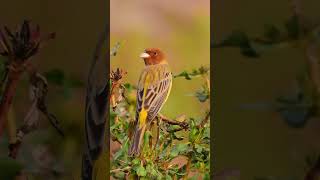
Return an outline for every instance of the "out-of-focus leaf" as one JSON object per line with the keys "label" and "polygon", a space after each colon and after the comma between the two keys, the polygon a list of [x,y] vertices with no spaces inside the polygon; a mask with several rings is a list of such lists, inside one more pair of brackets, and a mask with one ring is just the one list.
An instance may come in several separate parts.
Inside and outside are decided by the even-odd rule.
{"label": "out-of-focus leaf", "polygon": [[141,165],[136,169],[136,171],[137,175],[141,177],[143,177],[147,175],[147,172],[145,168]]}
{"label": "out-of-focus leaf", "polygon": [[275,42],[280,40],[281,34],[280,30],[275,26],[273,25],[267,24],[269,25],[265,25],[264,32],[264,38],[267,38],[265,39],[271,42]]}
{"label": "out-of-focus leaf", "polygon": [[172,148],[172,149],[170,153],[170,156],[173,158],[179,155],[179,154],[184,152],[188,149],[189,145],[189,144],[184,143],[180,143],[176,145]]}
{"label": "out-of-focus leaf", "polygon": [[44,75],[48,81],[49,83],[53,83],[57,85],[63,85],[63,84],[65,80],[65,75],[63,71],[58,69],[54,69],[45,73],[44,74]]}
{"label": "out-of-focus leaf", "polygon": [[17,174],[18,173],[22,170],[23,166],[17,161],[11,158],[7,157],[1,157],[0,160],[0,169],[2,169],[1,173],[0,174],[0,179],[7,180],[14,179]]}
{"label": "out-of-focus leaf", "polygon": [[133,160],[132,159],[132,164],[135,165],[141,164],[139,163],[141,162],[140,159],[136,158]]}
{"label": "out-of-focus leaf", "polygon": [[311,117],[313,116],[314,112],[314,105],[306,99],[305,95],[300,92],[297,92],[296,94],[289,96],[281,97],[277,98],[277,100],[278,106],[276,111],[279,112],[282,117],[287,123],[290,126],[296,128],[302,128]]}
{"label": "out-of-focus leaf", "polygon": [[203,146],[199,145],[200,144],[195,144],[196,151],[199,153],[201,153],[203,149]]}
{"label": "out-of-focus leaf", "polygon": [[193,76],[194,77],[206,74],[211,70],[208,67],[202,66],[201,67],[197,69],[193,69],[192,72],[184,71],[178,74],[173,76],[175,78],[179,77],[183,77],[187,80],[191,80]]}
{"label": "out-of-focus leaf", "polygon": [[204,102],[209,99],[209,95],[207,91],[203,90],[201,91],[197,91],[195,95],[198,99],[200,102]]}
{"label": "out-of-focus leaf", "polygon": [[299,20],[298,16],[295,15],[293,16],[286,22],[285,23],[286,28],[289,38],[296,39],[298,39],[301,33],[300,30]]}
{"label": "out-of-focus leaf", "polygon": [[155,169],[155,168],[153,164],[148,163],[146,167],[147,174],[148,173],[152,175],[152,176],[156,177],[158,173],[157,172]]}
{"label": "out-of-focus leaf", "polygon": [[171,176],[167,174],[165,179],[168,180],[172,180],[172,177]]}
{"label": "out-of-focus leaf", "polygon": [[116,56],[120,47],[120,42],[117,42],[115,46],[111,49],[110,54],[110,56]]}
{"label": "out-of-focus leaf", "polygon": [[188,72],[186,71],[184,71],[179,74],[174,77],[183,77],[187,80],[191,80],[191,78]]}
{"label": "out-of-focus leaf", "polygon": [[129,83],[125,83],[124,86],[126,90],[130,92],[131,91],[134,89],[135,89],[135,87]]}
{"label": "out-of-focus leaf", "polygon": [[62,70],[58,69],[54,69],[45,73],[44,75],[49,83],[53,83],[53,84],[70,88],[75,88],[80,87],[84,85],[84,82],[80,80],[72,78],[67,78]]}
{"label": "out-of-focus leaf", "polygon": [[213,46],[214,48],[219,47],[231,46],[236,47],[243,47],[248,45],[249,43],[249,39],[246,33],[245,33],[241,31],[237,30],[232,32],[231,33],[230,35],[229,35],[223,40],[219,42],[214,44]]}

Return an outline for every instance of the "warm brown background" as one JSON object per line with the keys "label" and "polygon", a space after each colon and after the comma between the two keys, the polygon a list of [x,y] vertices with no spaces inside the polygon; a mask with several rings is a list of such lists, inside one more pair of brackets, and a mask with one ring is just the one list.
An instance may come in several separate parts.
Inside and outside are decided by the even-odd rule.
{"label": "warm brown background", "polygon": [[[15,0],[11,1],[1,1],[0,8],[0,25],[7,25],[12,28],[21,23],[25,18],[40,25],[41,32],[56,32],[56,39],[49,42],[32,61],[37,65],[40,72],[44,72],[54,68],[58,68],[64,71],[67,76],[86,82],[88,69],[96,42],[99,35],[103,30],[108,17],[108,10],[106,9],[108,1],[104,0],[92,1],[70,0],[57,0],[53,1],[39,0]],[[85,87],[72,90],[70,98],[66,99],[62,94],[61,88],[53,86],[49,86],[48,108],[57,116],[65,130],[66,134],[66,138],[62,140],[48,123],[46,119],[41,123],[44,127],[43,131],[49,131],[49,135],[42,132],[38,132],[31,134],[23,145],[22,154],[17,158],[23,160],[32,155],[28,150],[36,149],[43,145],[47,145],[53,154],[54,161],[58,161],[57,168],[65,170],[66,176],[58,178],[67,180],[74,179],[80,179],[79,174],[81,163],[81,155],[83,146],[84,104]],[[13,109],[14,115],[18,121],[23,118],[24,114],[27,110],[29,101],[27,96],[28,90],[24,80],[18,91],[17,96],[14,101]],[[0,156],[7,156],[7,145],[5,141],[1,141]],[[35,164],[35,160],[28,160],[27,164]],[[27,146],[30,141],[36,142],[31,147]],[[37,140],[43,138],[45,142]],[[7,170],[1,169],[0,173]]]}

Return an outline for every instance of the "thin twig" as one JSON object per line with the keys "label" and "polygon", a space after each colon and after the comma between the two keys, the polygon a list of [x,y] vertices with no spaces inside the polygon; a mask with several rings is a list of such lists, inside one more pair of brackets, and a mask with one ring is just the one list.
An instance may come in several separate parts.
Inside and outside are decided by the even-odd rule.
{"label": "thin twig", "polygon": [[128,166],[124,168],[121,168],[110,170],[110,174],[111,173],[122,171],[126,171],[132,168],[133,167]]}
{"label": "thin twig", "polygon": [[210,118],[210,112],[211,111],[207,112],[206,117],[202,120],[198,126],[199,129],[200,127],[200,129],[204,127],[206,125]]}

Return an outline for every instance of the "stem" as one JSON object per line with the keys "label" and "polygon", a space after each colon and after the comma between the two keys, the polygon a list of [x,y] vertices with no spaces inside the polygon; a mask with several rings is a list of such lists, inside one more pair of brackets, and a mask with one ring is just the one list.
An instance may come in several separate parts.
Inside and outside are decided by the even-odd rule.
{"label": "stem", "polygon": [[132,168],[133,167],[128,166],[124,168],[121,168],[110,170],[110,173],[114,173],[115,172],[128,170]]}
{"label": "stem", "polygon": [[191,159],[189,156],[188,161],[186,167],[186,173],[183,179],[186,180],[187,180],[190,172]]}
{"label": "stem", "polygon": [[187,129],[188,125],[187,123],[183,122],[176,121],[166,117],[160,114],[157,116],[160,117],[162,120],[163,121],[169,124],[174,125],[178,125],[182,127],[183,129]]}
{"label": "stem", "polygon": [[210,118],[210,111],[209,111],[206,116],[201,122],[198,126],[199,128],[203,128],[205,125],[205,123],[206,125]]}
{"label": "stem", "polygon": [[8,80],[6,83],[2,98],[0,104],[0,137],[2,136],[4,129],[6,125],[7,121],[8,112],[11,106],[12,102],[20,77],[22,73],[22,71],[17,71],[13,69],[9,69],[8,76]]}

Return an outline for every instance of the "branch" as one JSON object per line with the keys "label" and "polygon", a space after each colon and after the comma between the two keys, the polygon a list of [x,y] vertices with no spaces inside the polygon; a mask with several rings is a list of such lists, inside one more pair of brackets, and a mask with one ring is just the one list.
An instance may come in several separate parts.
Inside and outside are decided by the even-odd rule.
{"label": "branch", "polygon": [[114,173],[120,171],[127,171],[131,169],[133,167],[128,166],[124,168],[121,168],[110,170],[110,173]]}
{"label": "branch", "polygon": [[[109,44],[109,24],[106,24],[103,32],[99,35],[93,55],[91,63],[88,74],[85,107],[85,148],[83,153],[82,162],[82,169],[81,176],[83,180],[92,179],[93,168],[94,164],[94,160],[97,160],[102,153],[107,153],[107,156],[109,156],[109,151],[105,151],[105,148],[109,149],[110,140],[109,139],[109,124],[106,120],[108,116],[108,101],[105,100],[109,98],[109,85],[108,74],[103,75],[106,79],[102,89],[98,89],[97,85],[93,83],[97,78],[94,73],[96,69],[97,63],[100,58],[100,54],[102,50],[104,43]],[[110,69],[108,60],[104,60],[106,66],[106,70]],[[105,173],[108,175],[109,171]]]}
{"label": "branch", "polygon": [[198,126],[199,129],[200,127],[200,129],[204,127],[205,125],[205,123],[206,125],[210,118],[210,112],[211,111],[207,112],[206,117],[202,120]]}
{"label": "branch", "polygon": [[180,130],[184,129],[187,129],[189,125],[187,125],[189,124],[185,122],[181,122],[174,120],[173,120],[164,116],[160,114],[156,117],[161,118],[161,120],[168,124],[173,125],[179,125],[182,129]]}
{"label": "branch", "polygon": [[13,63],[10,67],[9,65],[8,74],[8,79],[5,85],[5,87],[2,98],[1,97],[0,108],[0,137],[2,136],[4,129],[6,125],[7,121],[8,112],[11,106],[16,90],[21,74],[22,76],[23,69],[21,68],[21,64]]}
{"label": "branch", "polygon": [[52,126],[56,129],[61,136],[65,136],[64,135],[63,131],[59,123],[54,115],[48,112],[45,100],[48,90],[48,86],[45,78],[37,72],[35,68],[30,64],[26,68],[29,75],[30,81],[30,95],[31,105],[27,113],[24,118],[22,126],[18,129],[16,134],[17,140],[9,145],[9,156],[15,159],[16,158],[23,139],[26,135],[36,130],[40,119],[40,111],[44,114],[50,122]]}

